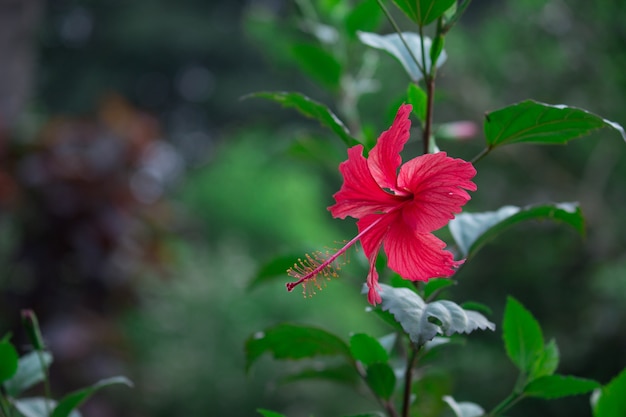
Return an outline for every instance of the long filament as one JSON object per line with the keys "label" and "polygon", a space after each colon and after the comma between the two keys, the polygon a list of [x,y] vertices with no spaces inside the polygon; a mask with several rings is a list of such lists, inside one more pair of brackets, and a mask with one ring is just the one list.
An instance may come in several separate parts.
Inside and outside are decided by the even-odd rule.
{"label": "long filament", "polygon": [[291,292],[294,288],[300,284],[304,284],[309,281],[315,281],[319,275],[327,277],[336,277],[337,275],[335,261],[360,239],[364,234],[368,232],[382,220],[384,216],[380,216],[379,218],[363,230],[336,252],[332,255],[327,257],[328,253],[324,254],[321,252],[315,252],[311,255],[307,254],[304,259],[299,259],[297,263],[287,271],[289,275],[297,279],[297,281],[285,283],[287,290]]}

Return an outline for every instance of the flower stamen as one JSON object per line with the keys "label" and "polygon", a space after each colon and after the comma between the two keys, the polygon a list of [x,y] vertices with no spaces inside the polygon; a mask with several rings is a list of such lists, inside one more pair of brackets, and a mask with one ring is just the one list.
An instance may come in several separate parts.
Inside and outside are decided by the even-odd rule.
{"label": "flower stamen", "polygon": [[[310,254],[306,254],[304,259],[300,258],[293,266],[287,270],[288,274],[298,281],[286,283],[286,288],[290,293],[298,284],[303,284],[303,292],[306,297],[307,291],[307,284],[312,281],[314,288],[309,293],[309,297],[315,294],[315,288],[321,291],[322,287],[316,279],[321,276],[326,279],[322,282],[325,286],[325,281],[329,280],[334,277],[338,277],[338,272],[348,261],[346,251],[352,246],[366,233],[382,220],[383,215],[363,230],[332,255],[330,250],[323,252],[317,251]],[[344,256],[343,261],[337,261],[340,256]]]}
{"label": "flower stamen", "polygon": [[[288,274],[299,281],[287,283],[287,287],[288,291],[292,291],[298,284],[302,283],[304,296],[308,293],[309,297],[315,294],[315,289],[320,290],[325,286],[325,281],[338,277],[338,272],[346,262],[338,260],[338,258],[331,254],[331,250],[324,251],[326,252],[317,251],[310,254],[306,254],[304,259],[299,258],[297,263],[292,267],[287,270]],[[317,278],[325,278],[320,284]],[[306,285],[312,283],[312,287]]]}

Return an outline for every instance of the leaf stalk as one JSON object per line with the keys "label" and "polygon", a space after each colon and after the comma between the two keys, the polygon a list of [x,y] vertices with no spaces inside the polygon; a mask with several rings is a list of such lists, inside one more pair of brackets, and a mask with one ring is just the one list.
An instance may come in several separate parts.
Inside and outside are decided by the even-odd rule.
{"label": "leaf stalk", "polygon": [[488,417],[497,417],[523,399],[524,397],[523,393],[517,393],[513,392],[485,416]]}
{"label": "leaf stalk", "polygon": [[470,161],[473,164],[475,164],[489,154],[493,148],[491,146],[487,146],[489,147],[486,147]]}
{"label": "leaf stalk", "polygon": [[[401,30],[390,13],[386,7],[382,2],[382,0],[377,0],[377,2],[396,32],[413,60],[422,74],[425,74],[425,70],[424,67],[416,57],[405,39]],[[421,37],[420,40],[421,43]]]}

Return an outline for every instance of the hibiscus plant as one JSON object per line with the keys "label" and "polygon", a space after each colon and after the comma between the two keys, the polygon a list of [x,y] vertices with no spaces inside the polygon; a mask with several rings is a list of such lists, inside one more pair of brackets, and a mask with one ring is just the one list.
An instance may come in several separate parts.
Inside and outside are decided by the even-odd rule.
{"label": "hibiscus plant", "polygon": [[[331,130],[347,147],[347,158],[337,166],[344,181],[328,210],[333,218],[355,218],[357,232],[340,249],[315,251],[296,260],[285,256],[273,263],[273,270],[280,264],[291,278],[286,289],[302,288],[305,295],[313,293],[339,274],[349,248],[360,246],[368,268],[360,281],[371,310],[390,325],[390,334],[379,339],[364,333],[353,334],[347,339],[310,325],[281,323],[250,336],[245,345],[248,370],[265,352],[280,360],[301,360],[334,357],[325,365],[303,371],[293,379],[324,378],[354,386],[357,380],[378,401],[380,408],[359,416],[407,416],[438,415],[424,410],[419,384],[422,363],[430,352],[476,330],[496,331],[487,307],[474,303],[461,305],[440,297],[443,289],[455,282],[456,273],[485,243],[513,224],[534,219],[560,221],[584,233],[584,219],[578,203],[545,203],[519,207],[510,205],[482,212],[462,212],[462,208],[479,189],[475,180],[480,161],[494,150],[512,144],[562,144],[601,128],[609,128],[626,140],[624,128],[583,109],[528,100],[485,113],[484,126],[485,148],[469,161],[450,156],[435,144],[434,114],[435,84],[439,67],[446,61],[445,38],[469,6],[470,0],[394,0],[394,12],[381,0],[367,0],[359,2],[320,2],[321,13],[308,12],[301,25],[317,42],[293,49],[304,71],[332,94],[345,122],[325,105],[297,92],[263,92],[250,95],[289,106]],[[436,399],[458,417],[501,416],[524,398],[551,399],[577,395],[590,395],[590,413],[595,417],[626,416],[626,388],[626,370],[605,385],[590,379],[557,373],[560,352],[555,340],[546,341],[539,323],[519,301],[508,296],[501,326],[505,352],[520,374],[509,395],[494,406],[459,401],[447,394]],[[347,60],[350,43],[359,43],[388,53],[402,65],[410,81],[391,126],[375,139],[362,128],[356,105],[362,95],[377,90],[366,54],[356,74],[344,72],[338,63]],[[403,163],[401,153],[410,139],[421,140],[421,153]],[[375,29],[377,16],[386,16],[396,33],[382,34],[364,31]],[[402,32],[393,17],[395,13],[404,13],[416,28],[415,32]],[[472,131],[472,125],[455,124],[440,134],[461,137]],[[268,417],[284,416],[278,412],[260,409],[259,414]],[[419,135],[411,130],[411,118],[419,122]],[[439,231],[447,226],[449,243],[443,240]],[[313,2],[301,1],[301,8],[315,9]],[[325,11],[332,24],[321,21]]]}

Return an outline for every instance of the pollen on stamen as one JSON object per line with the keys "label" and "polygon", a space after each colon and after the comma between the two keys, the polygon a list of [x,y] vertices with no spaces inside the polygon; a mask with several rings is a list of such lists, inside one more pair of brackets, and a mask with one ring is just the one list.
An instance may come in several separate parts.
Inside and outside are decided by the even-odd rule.
{"label": "pollen on stamen", "polygon": [[296,279],[297,281],[286,283],[287,291],[292,291],[297,285],[302,284],[304,298],[311,297],[316,294],[316,290],[322,290],[330,279],[338,277],[342,266],[349,262],[348,256],[346,254],[345,247],[340,250],[334,249],[327,249],[324,251],[317,251],[310,254],[306,254],[304,258],[299,258],[297,262],[292,267],[287,270],[288,275]]}

